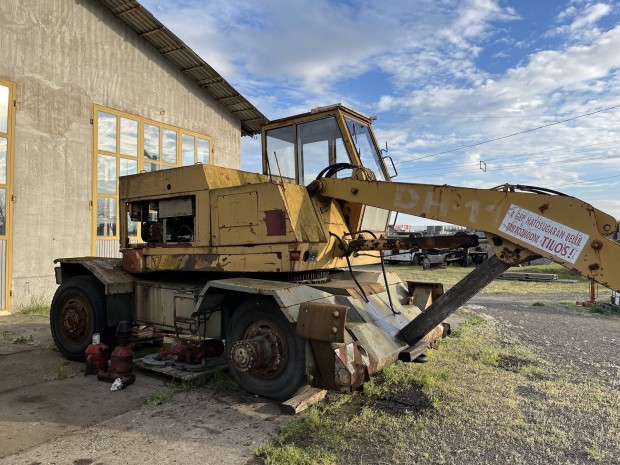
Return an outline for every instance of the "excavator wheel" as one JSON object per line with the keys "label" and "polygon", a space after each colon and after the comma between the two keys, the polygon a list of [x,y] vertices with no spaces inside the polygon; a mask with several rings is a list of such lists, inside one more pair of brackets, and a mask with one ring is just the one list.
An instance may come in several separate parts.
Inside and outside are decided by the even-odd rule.
{"label": "excavator wheel", "polygon": [[289,322],[273,300],[257,297],[245,301],[234,311],[229,322],[226,338],[226,350],[229,368],[232,376],[245,391],[262,396],[279,400],[289,399],[305,381],[305,341],[296,334],[294,325]]}
{"label": "excavator wheel", "polygon": [[77,276],[64,281],[58,288],[53,298],[50,311],[50,325],[53,338],[58,350],[68,359],[78,361],[83,360],[85,351],[92,340],[92,335],[96,332],[100,333],[102,342],[107,342],[108,330],[106,322],[106,315],[105,296],[101,283],[92,276]]}

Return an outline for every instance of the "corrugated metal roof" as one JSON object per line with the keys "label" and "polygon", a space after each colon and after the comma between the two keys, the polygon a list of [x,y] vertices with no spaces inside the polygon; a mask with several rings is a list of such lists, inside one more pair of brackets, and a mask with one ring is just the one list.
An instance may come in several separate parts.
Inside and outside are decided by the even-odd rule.
{"label": "corrugated metal roof", "polygon": [[269,120],[196,53],[173,33],[136,0],[97,0],[108,8],[115,16],[130,26],[137,34],[156,48],[158,52],[189,77],[207,93],[241,121],[241,129],[242,135],[253,135],[259,133],[261,126]]}

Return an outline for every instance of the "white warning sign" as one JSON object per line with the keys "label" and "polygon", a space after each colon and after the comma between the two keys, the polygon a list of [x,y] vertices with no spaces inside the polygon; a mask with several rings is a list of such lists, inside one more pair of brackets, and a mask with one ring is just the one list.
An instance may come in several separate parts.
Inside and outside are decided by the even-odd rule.
{"label": "white warning sign", "polygon": [[589,239],[589,235],[515,205],[511,205],[499,229],[506,234],[547,252],[561,259],[574,264]]}

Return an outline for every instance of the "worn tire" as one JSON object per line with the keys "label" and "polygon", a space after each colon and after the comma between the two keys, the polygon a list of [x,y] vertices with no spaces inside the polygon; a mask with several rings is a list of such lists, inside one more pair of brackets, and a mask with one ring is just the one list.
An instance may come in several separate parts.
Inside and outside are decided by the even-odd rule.
{"label": "worn tire", "polygon": [[59,351],[68,359],[78,361],[84,360],[84,352],[92,340],[93,333],[101,333],[101,342],[108,343],[108,337],[111,333],[107,328],[105,295],[102,284],[93,276],[77,276],[67,280],[60,285],[53,298],[50,311],[50,324],[52,336]]}
{"label": "worn tire", "polygon": [[[280,400],[290,399],[305,381],[305,340],[297,335],[293,324],[288,321],[274,301],[270,299],[260,298],[251,298],[240,304],[233,313],[229,322],[226,338],[226,354],[231,375],[243,389],[251,393],[265,397]],[[237,370],[232,362],[231,350],[235,342],[244,339],[247,332],[252,326],[261,321],[270,326],[280,334],[285,340],[286,350],[283,354],[287,361],[275,376],[262,376],[249,370],[244,372]]]}

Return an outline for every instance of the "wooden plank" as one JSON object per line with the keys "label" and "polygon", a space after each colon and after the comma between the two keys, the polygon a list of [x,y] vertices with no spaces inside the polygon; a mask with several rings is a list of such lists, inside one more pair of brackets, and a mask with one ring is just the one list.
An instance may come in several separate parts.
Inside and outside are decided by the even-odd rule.
{"label": "wooden plank", "polygon": [[303,385],[296,393],[293,397],[281,405],[283,412],[292,415],[294,415],[301,412],[324,399],[327,393],[327,390],[312,387],[308,385]]}
{"label": "wooden plank", "polygon": [[452,313],[492,281],[508,269],[510,265],[493,256],[476,268],[439,298],[423,312],[403,328],[400,332],[401,337],[410,345],[414,345]]}

